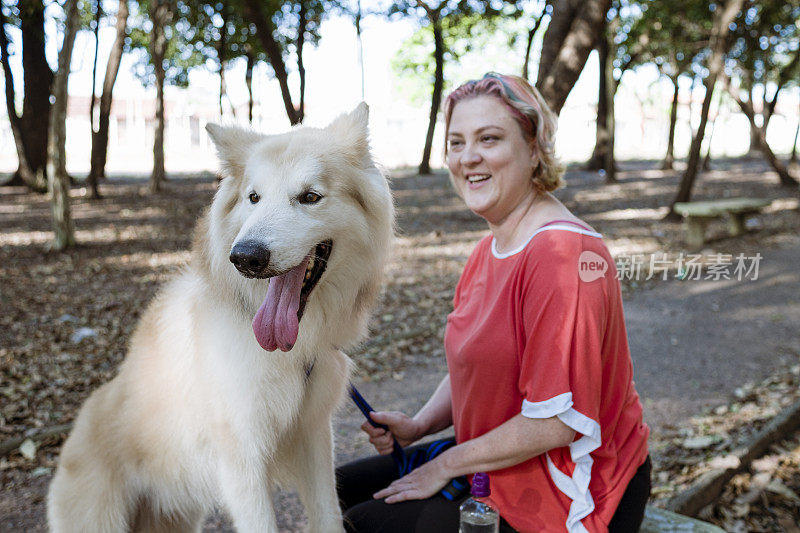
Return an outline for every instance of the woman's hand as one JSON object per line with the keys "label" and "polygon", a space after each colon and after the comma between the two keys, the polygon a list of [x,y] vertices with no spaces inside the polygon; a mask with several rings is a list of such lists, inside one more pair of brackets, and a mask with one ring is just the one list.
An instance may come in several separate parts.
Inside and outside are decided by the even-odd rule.
{"label": "woman's hand", "polygon": [[400,445],[404,447],[412,443],[422,436],[422,429],[417,421],[400,412],[371,412],[370,415],[375,422],[383,424],[389,427],[389,431],[379,428],[374,427],[367,421],[362,424],[361,429],[369,435],[369,441],[381,455],[387,455],[391,453],[393,449],[393,436],[397,439]]}
{"label": "woman's hand", "polygon": [[431,397],[419,412],[412,418],[400,412],[371,412],[370,415],[375,422],[383,424],[389,427],[389,431],[374,427],[367,421],[360,428],[369,435],[369,440],[381,455],[391,454],[393,447],[393,435],[401,446],[406,446],[429,434],[435,433],[449,427],[452,423],[450,380],[448,374],[446,374]]}
{"label": "woman's hand", "polygon": [[385,498],[385,502],[389,504],[410,500],[424,499],[433,496],[451,480],[451,476],[444,468],[440,456],[422,465],[403,477],[393,482],[387,487],[374,494],[373,498],[380,499]]}

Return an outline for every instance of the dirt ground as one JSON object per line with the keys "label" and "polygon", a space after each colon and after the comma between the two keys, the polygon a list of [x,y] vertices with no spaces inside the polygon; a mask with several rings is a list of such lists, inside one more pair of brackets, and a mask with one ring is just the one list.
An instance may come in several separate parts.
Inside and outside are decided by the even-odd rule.
{"label": "dirt ground", "polygon": [[[567,187],[556,194],[568,207],[602,233],[617,261],[640,254],[644,265],[661,254],[699,253],[707,269],[720,258],[715,254],[763,255],[760,283],[732,280],[676,280],[677,266],[671,263],[668,279],[625,279],[623,289],[637,383],[653,433],[652,450],[664,450],[691,427],[691,416],[730,403],[737,388],[789,370],[800,362],[800,280],[796,266],[800,258],[798,194],[777,185],[777,177],[758,160],[715,161],[716,169],[700,176],[694,199],[746,196],[773,198],[770,209],[747,223],[752,232],[740,238],[729,238],[723,220],[708,227],[709,242],[703,251],[686,250],[682,224],[660,220],[677,186],[678,173],[661,171],[653,162],[622,163],[617,184],[605,184],[599,174],[574,170],[567,174]],[[14,187],[0,189],[0,442],[32,430],[69,423],[87,394],[114,375],[139,314],[161,284],[187,260],[193,224],[214,193],[214,176],[172,176],[164,194],[147,196],[143,180],[132,177],[113,177],[103,188],[104,200],[91,202],[80,187],[73,188],[73,212],[80,246],[61,255],[49,250],[50,226],[47,199]],[[462,206],[442,172],[428,177],[398,170],[391,175],[400,231],[384,294],[374,314],[372,334],[361,349],[351,354],[358,365],[357,383],[376,408],[412,411],[422,404],[445,371],[441,339],[455,284],[471,248],[486,232],[485,224]],[[61,434],[0,458],[0,531],[44,531],[44,492],[56,463]],[[336,423],[338,463],[371,452],[358,429],[361,414],[345,405]],[[302,531],[303,516],[292,494],[282,494],[276,506],[284,531]],[[677,475],[688,465],[662,462],[667,476],[656,477],[657,486],[681,487]],[[208,520],[206,531],[228,531],[230,526],[219,513]],[[800,492],[800,475],[786,474],[788,489]]]}

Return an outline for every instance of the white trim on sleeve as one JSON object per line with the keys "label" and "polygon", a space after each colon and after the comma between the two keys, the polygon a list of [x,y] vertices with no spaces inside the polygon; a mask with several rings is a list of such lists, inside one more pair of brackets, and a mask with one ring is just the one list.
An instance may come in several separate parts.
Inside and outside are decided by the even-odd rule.
{"label": "white trim on sleeve", "polygon": [[572,392],[567,392],[541,402],[530,402],[523,400],[522,415],[531,418],[548,418],[556,416],[565,424],[583,436],[569,445],[571,459],[576,464],[572,477],[565,474],[557,468],[547,453],[546,457],[548,468],[551,478],[558,489],[572,500],[566,523],[568,533],[584,533],[588,532],[580,521],[593,511],[595,507],[589,488],[593,460],[590,453],[601,446],[601,429],[598,422],[573,409]]}
{"label": "white trim on sleeve", "polygon": [[562,224],[554,224],[552,225],[544,226],[538,229],[521,245],[517,248],[508,252],[502,253],[497,250],[496,244],[496,240],[493,236],[491,244],[491,251],[495,258],[502,259],[512,256],[524,250],[530,241],[540,232],[554,230],[562,230],[598,238],[602,238],[602,234],[580,228]]}
{"label": "white trim on sleeve", "polygon": [[566,411],[572,407],[572,392],[567,392],[541,402],[530,402],[523,399],[521,414],[526,417],[531,418],[550,418]]}

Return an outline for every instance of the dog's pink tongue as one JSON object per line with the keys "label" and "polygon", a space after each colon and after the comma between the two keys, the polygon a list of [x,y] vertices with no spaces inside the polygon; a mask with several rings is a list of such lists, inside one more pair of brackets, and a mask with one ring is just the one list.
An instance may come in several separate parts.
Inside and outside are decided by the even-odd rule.
{"label": "dog's pink tongue", "polygon": [[284,274],[270,279],[267,294],[264,301],[253,319],[253,329],[258,342],[266,351],[273,351],[279,348],[283,351],[289,351],[297,340],[299,325],[297,313],[299,309],[301,289],[308,261],[307,257],[301,264]]}

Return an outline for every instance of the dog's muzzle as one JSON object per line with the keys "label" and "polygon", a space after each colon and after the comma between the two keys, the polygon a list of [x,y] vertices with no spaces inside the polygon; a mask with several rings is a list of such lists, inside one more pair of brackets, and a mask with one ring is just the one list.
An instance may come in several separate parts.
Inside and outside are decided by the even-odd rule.
{"label": "dog's muzzle", "polygon": [[268,277],[267,273],[270,257],[270,252],[268,248],[261,243],[254,241],[245,241],[236,244],[231,251],[229,258],[231,262],[244,276],[252,278],[264,278]]}

